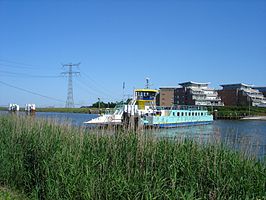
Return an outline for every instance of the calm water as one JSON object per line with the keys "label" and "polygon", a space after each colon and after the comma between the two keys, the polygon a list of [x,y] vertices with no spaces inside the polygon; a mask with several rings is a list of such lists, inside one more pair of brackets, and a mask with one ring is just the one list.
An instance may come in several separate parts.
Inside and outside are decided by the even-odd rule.
{"label": "calm water", "polygon": [[[160,137],[167,137],[172,138],[179,137],[184,138],[182,137],[188,138],[187,137],[199,140],[206,141],[215,139],[224,141],[228,144],[233,144],[231,145],[238,149],[245,148],[244,151],[251,151],[260,157],[266,156],[266,121],[246,120],[215,120],[211,125],[195,126],[174,128],[168,129],[147,130],[145,131]],[[39,118],[54,119],[59,122],[66,123],[70,122],[74,125],[80,126],[84,126],[83,122],[96,117],[99,115],[91,114],[70,113],[42,112],[36,112],[34,117]],[[4,115],[10,113],[4,111],[0,111],[0,114]],[[26,114],[23,112],[16,113],[20,115],[24,115]]]}

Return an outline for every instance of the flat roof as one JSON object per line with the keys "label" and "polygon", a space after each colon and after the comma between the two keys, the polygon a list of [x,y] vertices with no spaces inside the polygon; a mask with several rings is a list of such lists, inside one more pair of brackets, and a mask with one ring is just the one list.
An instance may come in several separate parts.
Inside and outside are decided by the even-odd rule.
{"label": "flat roof", "polygon": [[182,88],[179,86],[163,86],[159,87],[159,89],[171,89]]}
{"label": "flat roof", "polygon": [[254,85],[247,84],[241,83],[237,83],[233,84],[225,84],[219,85],[223,87],[226,86],[224,87],[235,86],[240,86],[253,87]]}
{"label": "flat roof", "polygon": [[251,87],[257,89],[259,88],[266,89],[266,86],[257,86],[255,87]]}
{"label": "flat roof", "polygon": [[260,86],[256,87],[251,87],[254,89],[265,92],[266,90],[266,86]]}
{"label": "flat roof", "polygon": [[186,82],[180,83],[178,84],[182,86],[185,85],[208,85],[211,83],[209,82],[203,83],[191,81]]}
{"label": "flat roof", "polygon": [[158,92],[158,90],[152,89],[135,89],[135,92]]}

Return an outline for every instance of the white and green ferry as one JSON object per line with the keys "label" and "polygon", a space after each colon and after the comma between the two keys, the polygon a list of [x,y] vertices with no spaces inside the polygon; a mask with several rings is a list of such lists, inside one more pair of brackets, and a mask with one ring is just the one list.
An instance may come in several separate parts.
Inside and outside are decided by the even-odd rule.
{"label": "white and green ferry", "polygon": [[146,115],[142,117],[144,126],[151,126],[155,127],[166,128],[184,126],[199,125],[203,125],[212,123],[213,119],[213,115],[209,114],[207,109],[203,107],[195,106],[177,106],[169,108],[163,107],[157,107],[154,114],[150,115]]}
{"label": "white and green ferry", "polygon": [[125,105],[118,105],[113,113],[109,112],[94,119],[90,120],[84,123],[90,124],[103,125],[116,125],[123,124],[130,119],[137,119],[138,123],[136,124],[146,127],[158,127],[162,128],[197,125],[203,125],[207,124],[212,123],[213,119],[213,115],[209,113],[206,107],[196,106],[185,106],[179,105],[171,107],[160,107],[156,106],[156,96],[159,92],[157,90],[149,89],[134,89],[134,95],[133,99],[129,104]]}

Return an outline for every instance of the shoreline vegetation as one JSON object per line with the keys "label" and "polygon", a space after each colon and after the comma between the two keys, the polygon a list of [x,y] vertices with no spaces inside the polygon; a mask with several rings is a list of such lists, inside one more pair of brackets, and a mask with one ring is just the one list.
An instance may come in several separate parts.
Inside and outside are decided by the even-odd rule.
{"label": "shoreline vegetation", "polygon": [[81,199],[208,199],[266,199],[266,164],[265,160],[259,161],[254,157],[248,156],[243,152],[238,152],[231,150],[219,142],[203,143],[184,138],[169,139],[165,138],[156,138],[151,135],[146,135],[126,130],[112,130],[112,133],[104,129],[87,129],[65,125],[60,125],[44,120],[35,120],[26,116],[0,116],[0,186],[6,186],[27,195],[29,199]]}
{"label": "shoreline vegetation", "polygon": [[[105,110],[105,108],[99,110],[98,108],[36,108],[36,111],[39,112],[54,112],[71,113],[76,113],[93,114],[99,114],[100,112],[104,112]],[[6,111],[9,109],[5,107],[0,107],[0,110],[2,111]],[[21,108],[21,112],[22,111],[25,109]]]}
{"label": "shoreline vegetation", "polygon": [[221,107],[209,107],[208,110],[213,113],[215,119],[239,119],[250,116],[266,116],[266,108],[262,107],[258,107],[236,106],[225,106]]}
{"label": "shoreline vegetation", "polygon": [[[224,106],[222,107],[208,107],[209,112],[213,112],[216,117],[216,118],[221,119],[236,119],[248,116],[266,116],[266,108],[255,107],[237,106]],[[51,112],[78,113],[91,114],[95,114],[104,113],[106,109],[107,108],[98,108],[93,107],[89,108],[37,108],[36,111],[39,112]],[[0,107],[0,111],[4,111],[8,110],[6,107]],[[217,113],[214,112],[217,111]]]}

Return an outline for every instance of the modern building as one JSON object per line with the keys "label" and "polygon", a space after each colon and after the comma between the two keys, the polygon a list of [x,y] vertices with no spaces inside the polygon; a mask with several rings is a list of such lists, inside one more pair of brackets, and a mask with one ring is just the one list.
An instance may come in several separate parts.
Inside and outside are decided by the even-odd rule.
{"label": "modern building", "polygon": [[263,93],[258,90],[253,88],[253,85],[251,85],[240,83],[236,83],[238,84],[225,84],[220,86],[224,89],[218,91],[218,93],[225,105],[230,106],[266,106],[266,99],[263,95]]}
{"label": "modern building", "polygon": [[180,87],[176,86],[163,86],[165,87],[160,87],[159,100],[158,104],[161,106],[166,107],[170,107],[175,104],[174,99],[175,90]]}
{"label": "modern building", "polygon": [[224,104],[221,99],[218,95],[217,91],[213,89],[208,87],[210,83],[201,83],[190,81],[188,82],[180,83],[179,85],[183,86],[180,88],[176,88],[175,90],[174,99],[174,103],[180,105],[190,105],[209,106],[224,106]]}
{"label": "modern building", "polygon": [[262,96],[266,97],[266,87],[251,87],[254,89],[259,91],[264,95]]}

